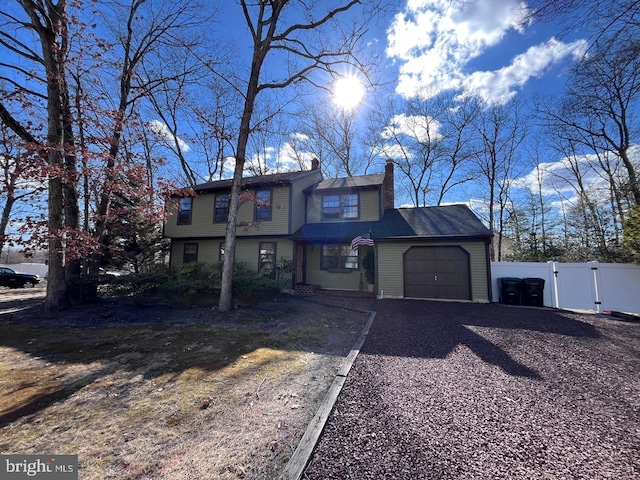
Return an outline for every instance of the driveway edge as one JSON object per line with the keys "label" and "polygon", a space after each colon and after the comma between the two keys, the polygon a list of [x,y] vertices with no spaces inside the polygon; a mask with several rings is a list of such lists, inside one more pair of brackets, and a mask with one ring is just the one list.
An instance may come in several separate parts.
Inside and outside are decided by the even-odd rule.
{"label": "driveway edge", "polygon": [[348,374],[364,343],[377,313],[369,310],[353,309],[354,310],[369,313],[368,321],[337,374],[319,408],[307,428],[296,449],[285,467],[277,478],[281,480],[300,480],[309,461],[326,423],[344,384]]}

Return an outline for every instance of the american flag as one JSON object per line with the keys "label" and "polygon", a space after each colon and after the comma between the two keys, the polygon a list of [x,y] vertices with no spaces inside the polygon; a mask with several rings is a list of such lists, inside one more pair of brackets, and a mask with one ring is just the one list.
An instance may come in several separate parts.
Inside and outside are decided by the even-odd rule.
{"label": "american flag", "polygon": [[356,251],[361,245],[374,246],[374,242],[373,239],[369,238],[365,238],[362,236],[356,236],[356,237],[352,239],[351,244],[350,246],[352,251]]}

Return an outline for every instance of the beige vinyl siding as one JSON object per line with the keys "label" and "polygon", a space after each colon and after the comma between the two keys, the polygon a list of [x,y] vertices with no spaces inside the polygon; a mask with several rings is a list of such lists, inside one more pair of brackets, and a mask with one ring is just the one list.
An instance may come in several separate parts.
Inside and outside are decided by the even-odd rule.
{"label": "beige vinyl siding", "polygon": [[360,221],[376,221],[380,220],[380,192],[377,190],[366,190],[361,192],[360,197]]}
{"label": "beige vinyl siding", "polygon": [[272,188],[272,219],[247,227],[242,226],[242,222],[246,222],[250,224],[254,221],[254,210],[255,204],[251,201],[246,202],[241,205],[238,212],[238,221],[237,236],[274,235],[285,234],[289,234],[289,211],[290,207],[289,202],[289,186]]}
{"label": "beige vinyl siding", "polygon": [[[356,291],[360,290],[360,281],[362,277],[363,288],[367,288],[364,282],[364,273],[363,269],[347,271],[333,271],[323,270],[320,268],[321,256],[321,248],[317,246],[313,247],[307,245],[307,265],[306,280],[308,284],[319,285],[324,289],[333,290],[345,290]],[[359,262],[360,268],[362,259],[360,255]]]}
{"label": "beige vinyl siding", "polygon": [[[378,221],[380,218],[380,193],[378,189],[356,190],[348,193],[359,193],[359,217],[356,221]],[[333,222],[343,222],[343,219],[322,220],[322,199],[323,195],[337,194],[334,192],[318,192],[309,196],[307,208],[308,212],[307,215],[308,223]]]}
{"label": "beige vinyl siding", "polygon": [[306,215],[305,209],[306,207],[305,195],[303,190],[321,181],[322,177],[320,170],[311,171],[309,175],[302,178],[296,179],[291,187],[291,232],[294,233],[305,223]]}
{"label": "beige vinyl siding", "polygon": [[[222,222],[218,223],[213,223],[215,193],[199,195],[193,198],[192,215],[192,221],[190,225],[177,225],[177,215],[174,201],[169,208],[171,213],[165,225],[164,236],[172,238],[225,236],[226,223]],[[238,213],[238,224],[247,223],[248,227],[239,226],[237,230],[237,236],[287,234],[291,233],[289,229],[289,185],[272,189],[272,219],[253,226],[254,218],[254,201],[248,201],[240,205]]]}
{"label": "beige vinyl siding", "polygon": [[259,254],[259,244],[262,242],[272,242],[276,243],[276,259],[280,259],[281,256],[291,260],[293,257],[293,242],[287,239],[279,238],[263,237],[265,238],[238,239],[236,246],[236,261],[241,261],[246,263],[248,270],[257,272],[258,268]]}
{"label": "beige vinyl siding", "polygon": [[404,242],[382,242],[377,245],[378,261],[377,270],[378,274],[377,295],[383,291],[385,297],[400,298],[404,296],[403,254],[410,248],[414,246],[460,246],[469,253],[470,261],[471,289],[472,301],[481,302],[488,302],[487,268],[484,242],[477,242],[418,242],[414,243]]}
{"label": "beige vinyl siding", "polygon": [[184,244],[187,243],[198,243],[198,262],[215,263],[219,262],[219,243],[224,241],[224,237],[219,239],[195,240],[176,240],[172,241],[171,250],[171,266],[178,266],[183,264]]}
{"label": "beige vinyl siding", "polygon": [[[259,249],[260,242],[276,242],[276,258],[284,257],[288,259],[293,259],[293,249],[294,243],[288,239],[268,237],[263,238],[247,239],[238,239],[236,246],[236,261],[245,262],[248,271],[258,271]],[[225,242],[223,237],[214,239],[194,240],[176,240],[172,241],[171,260],[171,266],[180,266],[183,262],[184,243],[198,243],[198,261],[209,263],[217,263],[219,260],[219,247],[221,242]]]}
{"label": "beige vinyl siding", "polygon": [[164,230],[164,236],[172,238],[186,237],[217,236],[224,236],[225,232],[225,228],[224,224],[213,224],[214,194],[207,194],[194,197],[192,203],[192,213],[191,224],[187,225],[177,225],[177,216],[176,211],[177,199],[171,199],[168,206],[170,214],[166,222]]}

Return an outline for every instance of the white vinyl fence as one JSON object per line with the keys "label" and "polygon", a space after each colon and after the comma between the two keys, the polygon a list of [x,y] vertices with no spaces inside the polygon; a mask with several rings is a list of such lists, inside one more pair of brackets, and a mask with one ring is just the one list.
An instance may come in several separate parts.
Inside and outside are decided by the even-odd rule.
{"label": "white vinyl fence", "polygon": [[592,262],[586,263],[563,263],[553,262],[543,263],[491,262],[493,301],[499,301],[500,288],[498,279],[505,277],[528,278],[540,278],[545,280],[544,291],[544,305],[561,309],[593,311],[599,313],[606,311],[616,311],[634,313],[640,313],[640,266],[635,265]]}

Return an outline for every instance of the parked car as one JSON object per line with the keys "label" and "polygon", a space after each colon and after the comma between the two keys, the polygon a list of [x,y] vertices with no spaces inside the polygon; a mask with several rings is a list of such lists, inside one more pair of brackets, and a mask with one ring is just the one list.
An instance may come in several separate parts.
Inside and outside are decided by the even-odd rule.
{"label": "parked car", "polygon": [[11,269],[6,267],[0,267],[0,286],[3,286],[11,288],[22,288],[26,287],[31,288],[40,282],[40,277],[34,274],[18,273]]}

